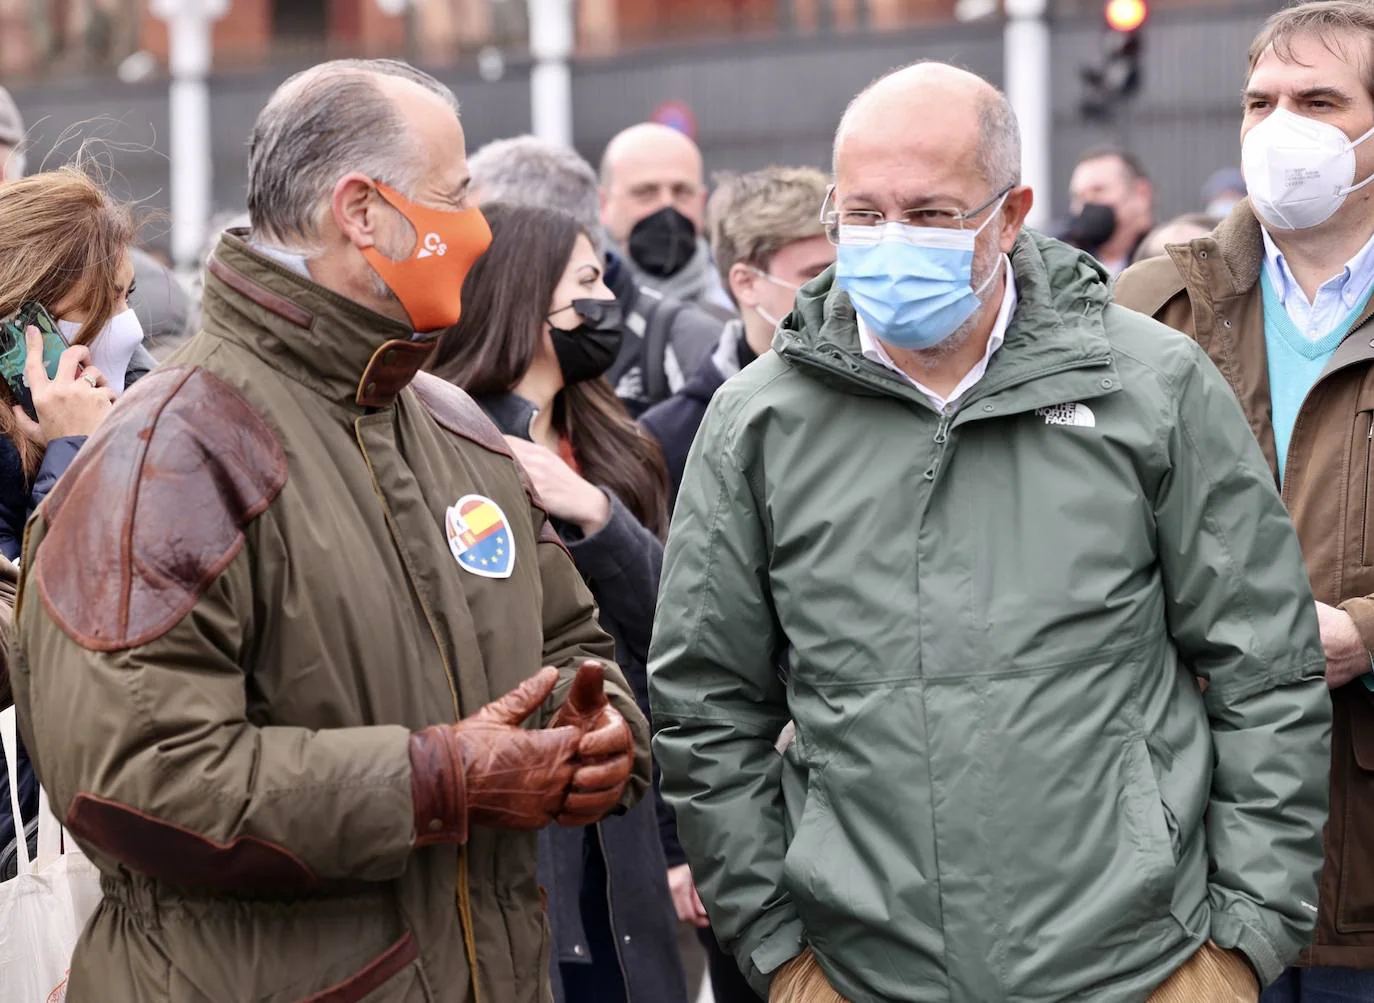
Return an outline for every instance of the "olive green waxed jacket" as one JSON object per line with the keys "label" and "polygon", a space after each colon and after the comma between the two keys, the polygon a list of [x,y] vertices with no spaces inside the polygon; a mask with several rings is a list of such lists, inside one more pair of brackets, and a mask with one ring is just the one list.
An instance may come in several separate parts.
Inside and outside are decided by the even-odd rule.
{"label": "olive green waxed jacket", "polygon": [[[495,430],[465,394],[417,371],[429,350],[405,328],[328,291],[225,236],[209,268],[202,333],[125,397],[40,508],[28,531],[13,678],[23,737],[60,817],[102,871],[105,896],[75,949],[68,998],[73,1003],[538,1003],[547,999],[548,929],[535,876],[536,833],[474,827],[465,846],[415,847],[410,733],[471,714],[550,663],[565,670],[563,684],[538,718],[546,721],[582,659],[611,657],[590,596]],[[639,754],[625,804],[642,795],[648,781],[648,729],[619,670],[607,664],[607,691],[634,731]]]}

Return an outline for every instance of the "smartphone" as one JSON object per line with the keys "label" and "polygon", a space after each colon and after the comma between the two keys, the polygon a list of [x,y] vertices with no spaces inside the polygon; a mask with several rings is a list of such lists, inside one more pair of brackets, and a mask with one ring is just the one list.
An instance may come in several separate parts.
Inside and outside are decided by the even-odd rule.
{"label": "smartphone", "polygon": [[0,321],[0,376],[6,383],[13,398],[33,420],[37,420],[30,391],[24,376],[27,354],[26,330],[30,327],[37,328],[43,339],[43,362],[49,378],[55,378],[61,354],[70,346],[62,334],[58,324],[40,303],[31,302],[22,305],[18,312]]}

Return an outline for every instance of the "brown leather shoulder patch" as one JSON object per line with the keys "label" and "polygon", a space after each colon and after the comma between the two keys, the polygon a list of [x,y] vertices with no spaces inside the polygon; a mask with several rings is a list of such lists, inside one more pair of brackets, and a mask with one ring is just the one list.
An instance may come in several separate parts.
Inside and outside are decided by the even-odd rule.
{"label": "brown leather shoulder patch", "polygon": [[66,818],[67,829],[112,858],[151,878],[182,887],[239,892],[290,892],[308,889],[317,884],[317,876],[300,858],[283,847],[249,836],[240,836],[225,844],[118,802],[83,793],[76,796]]}
{"label": "brown leather shoulder patch", "polygon": [[49,526],[36,551],[34,573],[39,594],[53,620],[74,640],[89,650],[112,651],[140,646],[158,638],[180,622],[239,551],[244,541],[244,527],[271,504],[287,480],[286,455],[274,432],[235,389],[202,368],[176,367],[152,372],[127,393],[108,421],[88,442],[40,509]]}
{"label": "brown leather shoulder patch", "polygon": [[496,426],[466,392],[432,373],[420,372],[415,375],[411,385],[422,404],[439,425],[452,433],[502,455],[513,456]]}

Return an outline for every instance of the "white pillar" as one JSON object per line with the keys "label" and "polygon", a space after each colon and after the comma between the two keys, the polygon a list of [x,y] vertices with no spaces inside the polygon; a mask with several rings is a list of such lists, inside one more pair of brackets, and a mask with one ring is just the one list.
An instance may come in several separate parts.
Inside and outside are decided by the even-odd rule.
{"label": "white pillar", "polygon": [[178,272],[188,274],[197,267],[212,209],[212,168],[209,94],[206,78],[212,64],[211,25],[225,13],[228,0],[153,0],[152,13],[168,22],[171,81],[170,90],[170,193],[172,253]]}
{"label": "white pillar", "polygon": [[572,80],[568,61],[573,52],[575,35],[572,0],[527,0],[530,31],[530,48],[534,63],[531,73],[531,118],[533,135],[549,142],[570,147],[573,143],[572,102]]}
{"label": "white pillar", "polygon": [[1023,183],[1034,189],[1035,203],[1027,222],[1032,226],[1044,226],[1051,217],[1052,203],[1057,194],[1053,190],[1051,147],[1052,117],[1050,73],[1051,61],[1051,37],[1046,15],[1046,0],[1006,0],[1007,19],[1004,31],[1004,75],[1007,96],[1018,119],[1022,141],[1022,161]]}

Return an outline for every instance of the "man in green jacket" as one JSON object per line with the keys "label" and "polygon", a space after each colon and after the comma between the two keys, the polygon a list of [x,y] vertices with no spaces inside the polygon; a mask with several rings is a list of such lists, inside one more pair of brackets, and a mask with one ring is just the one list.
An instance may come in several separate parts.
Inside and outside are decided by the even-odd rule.
{"label": "man in green jacket", "polygon": [[73,955],[68,998],[75,1003],[225,1002],[538,1003],[548,1000],[548,931],[535,874],[536,829],[550,823],[588,824],[640,797],[649,779],[648,728],[616,666],[589,593],[498,433],[463,392],[417,373],[433,346],[428,334],[457,322],[464,272],[491,240],[484,218],[468,204],[463,135],[452,93],[401,62],[343,60],[289,79],[261,112],[250,147],[250,233],[226,235],[209,263],[202,333],[127,396],[40,508],[27,534],[14,681],[24,740],[60,818],[101,870],[104,897]]}
{"label": "man in green jacket", "polygon": [[[1298,953],[1314,924],[1330,717],[1317,621],[1293,530],[1248,427],[1225,383],[1194,342],[1111,304],[1104,272],[1084,254],[1020,229],[1033,195],[1019,184],[1019,135],[1006,99],[979,78],[940,64],[919,64],[883,78],[853,102],[836,133],[836,187],[823,209],[838,265],[803,289],[769,353],[718,391],[692,452],[674,519],[651,659],[651,686],[663,783],[714,927],[759,992],[781,1003],[847,1000],[924,1003],[1249,1003]],[[777,741],[791,719],[795,740]]]}

